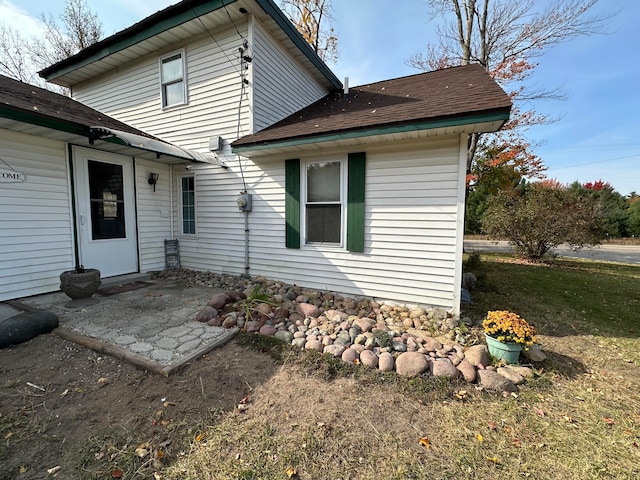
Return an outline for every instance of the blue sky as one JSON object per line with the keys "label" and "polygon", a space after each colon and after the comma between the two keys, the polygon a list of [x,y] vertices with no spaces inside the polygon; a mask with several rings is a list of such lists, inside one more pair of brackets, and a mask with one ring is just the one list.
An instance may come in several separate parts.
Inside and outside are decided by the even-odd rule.
{"label": "blue sky", "polygon": [[[576,180],[583,182],[601,179],[609,182],[621,193],[640,192],[640,113],[640,51],[638,47],[638,25],[640,21],[640,2],[633,0],[600,0],[596,12],[617,13],[606,25],[607,34],[584,37],[559,45],[541,57],[532,79],[539,88],[561,87],[568,98],[563,101],[548,101],[537,103],[534,108],[561,120],[552,124],[531,128],[528,136],[541,145],[535,150],[548,167],[547,176],[566,183]],[[351,86],[418,73],[405,62],[411,55],[424,50],[426,43],[434,39],[435,23],[431,21],[425,0],[334,0],[334,24],[339,37],[340,59],[332,68],[339,78],[349,77]],[[102,21],[105,34],[110,35],[177,1],[167,0],[87,0]],[[37,30],[37,17],[42,11],[58,16],[64,8],[64,0],[0,0],[0,20],[25,32]]]}

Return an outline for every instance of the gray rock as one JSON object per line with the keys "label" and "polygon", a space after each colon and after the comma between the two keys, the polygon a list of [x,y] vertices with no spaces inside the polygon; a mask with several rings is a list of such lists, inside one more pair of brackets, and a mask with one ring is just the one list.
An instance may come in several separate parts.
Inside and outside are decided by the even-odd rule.
{"label": "gray rock", "polygon": [[396,372],[402,376],[413,376],[420,375],[428,369],[429,363],[425,355],[417,352],[406,352],[399,355],[396,360]]}
{"label": "gray rock", "polygon": [[486,345],[476,345],[467,349],[465,353],[465,360],[475,367],[479,365],[486,366],[491,363],[490,356]]}
{"label": "gray rock", "polygon": [[259,334],[265,336],[273,336],[277,331],[277,330],[274,326],[264,324],[259,330]]}
{"label": "gray rock", "polygon": [[196,321],[200,322],[205,323],[214,318],[218,317],[218,310],[215,308],[210,306],[206,306],[196,315]]}
{"label": "gray rock", "polygon": [[340,345],[347,346],[351,345],[352,341],[350,336],[348,332],[341,331],[337,336],[335,340],[334,339],[334,344]]}
{"label": "gray rock", "polygon": [[389,372],[394,370],[394,366],[395,362],[394,357],[388,352],[382,352],[379,356],[378,363],[378,367],[381,371],[385,372]]}
{"label": "gray rock", "polygon": [[274,335],[274,338],[276,338],[282,341],[289,342],[293,339],[293,335],[292,333],[286,330],[279,330],[281,331],[277,331]]}
{"label": "gray rock", "polygon": [[534,376],[534,372],[531,368],[517,365],[508,365],[503,368],[506,368],[515,372],[525,378],[529,378]]}
{"label": "gray rock", "polygon": [[407,350],[407,344],[401,341],[392,341],[391,346],[394,351],[401,352],[406,352]]}
{"label": "gray rock", "polygon": [[356,326],[354,326],[348,329],[349,335],[352,341],[353,343],[357,337],[361,334],[361,330],[360,327]]}
{"label": "gray rock", "polygon": [[298,348],[302,349],[305,347],[306,343],[306,338],[294,338],[291,343],[293,346]]}
{"label": "gray rock", "polygon": [[318,352],[322,353],[324,348],[321,341],[317,339],[309,339],[311,340],[307,340],[304,346],[305,349],[314,350],[318,351]]}
{"label": "gray rock", "polygon": [[377,368],[378,364],[378,356],[373,352],[369,350],[365,350],[360,353],[360,360],[362,364],[367,366],[371,368]]}
{"label": "gray rock", "polygon": [[472,365],[466,360],[462,360],[456,367],[461,373],[463,377],[467,382],[471,383],[475,382],[477,374],[476,373],[476,368]]}
{"label": "gray rock", "polygon": [[506,367],[500,367],[496,370],[498,374],[501,375],[511,381],[516,385],[522,384],[525,380],[523,376],[513,370]]}
{"label": "gray rock", "polygon": [[262,326],[263,325],[259,322],[255,321],[250,321],[246,322],[246,332],[248,333],[252,333],[259,332],[259,331]]}
{"label": "gray rock", "polygon": [[449,359],[444,358],[440,358],[431,363],[431,370],[432,374],[436,377],[447,378],[456,378],[460,373],[457,368],[453,365]]}
{"label": "gray rock", "polygon": [[523,356],[533,362],[543,362],[548,357],[541,350],[539,345],[535,344],[527,348],[523,349],[522,352]]}
{"label": "gray rock", "polygon": [[513,392],[517,391],[517,388],[513,382],[494,371],[482,369],[477,370],[479,382],[485,389],[495,391],[502,392],[506,391],[509,392]]}
{"label": "gray rock", "polygon": [[329,354],[335,357],[342,357],[343,353],[346,351],[346,347],[341,345],[333,344],[332,345],[328,345],[324,347],[323,352],[325,354]]}

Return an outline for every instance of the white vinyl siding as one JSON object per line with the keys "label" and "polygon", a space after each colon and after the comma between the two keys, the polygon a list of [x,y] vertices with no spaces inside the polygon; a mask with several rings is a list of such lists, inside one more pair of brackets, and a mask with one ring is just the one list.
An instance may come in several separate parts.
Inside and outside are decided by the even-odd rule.
{"label": "white vinyl siding", "polygon": [[[245,172],[249,185],[254,185],[253,210],[249,217],[251,234],[250,249],[251,275],[262,275],[311,288],[332,290],[356,296],[362,295],[400,303],[412,303],[454,309],[457,217],[458,208],[459,140],[458,136],[432,140],[425,146],[373,148],[357,147],[367,152],[365,214],[365,254],[345,252],[334,248],[303,247],[299,249],[285,249],[284,208],[284,162],[273,160],[260,162],[259,166]],[[336,156],[327,154],[329,160]]]}
{"label": "white vinyl siding", "polygon": [[[163,111],[160,95],[161,89],[158,61],[159,56],[170,52],[161,52],[147,56],[91,81],[72,87],[73,97],[81,102],[137,128],[185,148],[208,151],[209,137],[222,136],[228,143],[236,139],[240,118],[240,136],[249,133],[250,123],[250,110],[247,90],[239,113],[239,104],[241,89],[240,64],[238,57],[238,49],[243,43],[233,28],[213,31],[217,44],[206,34],[197,37],[184,47],[186,61],[188,104],[179,108],[169,108]],[[246,24],[237,26],[243,35],[247,35]]]}
{"label": "white vinyl siding", "polygon": [[[22,183],[0,183],[0,204],[2,208],[2,226],[0,230],[0,301],[48,292],[59,288],[59,274],[74,267],[71,211],[65,143],[28,135],[0,130],[0,157],[15,170],[26,175],[26,181]],[[8,168],[1,161],[2,168]]]}
{"label": "white vinyl siding", "polygon": [[[165,269],[164,239],[171,239],[171,203],[172,183],[171,169],[169,165],[137,158],[135,163],[138,230],[138,243],[140,271],[144,272]],[[151,172],[159,174],[159,178],[154,191],[153,186],[147,182]]]}
{"label": "white vinyl siding", "polygon": [[291,54],[284,49],[266,30],[260,23],[256,21],[254,31],[253,60],[252,64],[254,81],[253,96],[254,133],[271,125],[319,99],[328,93],[320,83],[314,79],[308,70],[294,60]]}

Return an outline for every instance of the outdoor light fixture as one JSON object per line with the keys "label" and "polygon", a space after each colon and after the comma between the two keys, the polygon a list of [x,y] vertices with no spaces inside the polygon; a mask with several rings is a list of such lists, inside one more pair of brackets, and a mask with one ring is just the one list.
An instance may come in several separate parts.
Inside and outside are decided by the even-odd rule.
{"label": "outdoor light fixture", "polygon": [[148,183],[151,185],[153,185],[153,190],[155,193],[156,189],[156,185],[158,181],[159,177],[159,174],[157,173],[153,173],[153,172],[149,174]]}

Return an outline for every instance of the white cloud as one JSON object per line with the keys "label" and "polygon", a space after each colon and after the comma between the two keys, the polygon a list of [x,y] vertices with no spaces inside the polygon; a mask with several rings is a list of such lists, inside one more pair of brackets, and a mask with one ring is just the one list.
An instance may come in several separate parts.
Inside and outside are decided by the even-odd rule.
{"label": "white cloud", "polygon": [[20,31],[22,35],[29,37],[30,36],[39,36],[42,29],[42,24],[38,19],[33,17],[25,10],[7,0],[0,0],[0,23],[1,23],[10,28]]}

